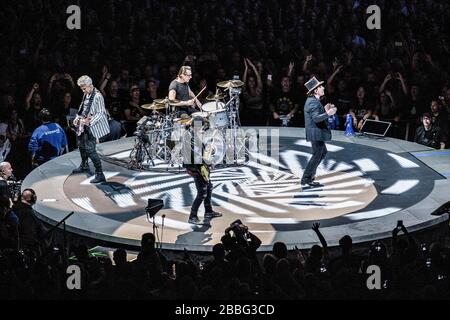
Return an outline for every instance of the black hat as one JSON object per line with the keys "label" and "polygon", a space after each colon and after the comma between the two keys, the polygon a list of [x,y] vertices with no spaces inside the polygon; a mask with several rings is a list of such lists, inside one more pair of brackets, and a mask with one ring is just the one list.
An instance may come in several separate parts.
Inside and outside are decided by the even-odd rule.
{"label": "black hat", "polygon": [[311,79],[304,84],[308,91],[307,93],[308,95],[325,82],[321,81],[320,81],[315,78],[317,77],[312,77]]}

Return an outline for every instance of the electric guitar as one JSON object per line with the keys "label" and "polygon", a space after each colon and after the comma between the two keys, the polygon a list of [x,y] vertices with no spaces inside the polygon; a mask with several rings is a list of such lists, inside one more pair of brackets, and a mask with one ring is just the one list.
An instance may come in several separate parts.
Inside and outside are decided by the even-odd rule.
{"label": "electric guitar", "polygon": [[88,117],[78,116],[74,119],[73,123],[76,128],[76,132],[77,136],[80,136],[84,131],[84,127],[86,124],[86,120],[88,120],[88,123],[91,119],[91,117]]}

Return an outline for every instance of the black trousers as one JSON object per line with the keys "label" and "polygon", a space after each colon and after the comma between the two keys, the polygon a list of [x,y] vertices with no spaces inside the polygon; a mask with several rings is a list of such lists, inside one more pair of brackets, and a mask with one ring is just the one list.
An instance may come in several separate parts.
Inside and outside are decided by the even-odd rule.
{"label": "black trousers", "polygon": [[197,195],[195,199],[191,208],[191,212],[189,218],[197,217],[198,210],[202,202],[204,203],[205,213],[212,212],[212,205],[211,201],[212,193],[212,185],[211,181],[205,181],[201,174],[197,172],[188,170],[188,173],[193,177],[197,191]]}
{"label": "black trousers", "polygon": [[311,141],[312,149],[312,156],[307,165],[304,171],[301,181],[303,183],[313,182],[313,177],[315,177],[317,168],[321,162],[325,157],[327,153],[327,149],[324,141]]}
{"label": "black trousers", "polygon": [[77,142],[81,157],[82,161],[82,166],[88,166],[88,159],[90,158],[93,163],[95,168],[95,172],[98,173],[102,172],[102,166],[100,158],[96,150],[96,138],[92,134],[89,128],[85,127],[84,132],[77,138]]}

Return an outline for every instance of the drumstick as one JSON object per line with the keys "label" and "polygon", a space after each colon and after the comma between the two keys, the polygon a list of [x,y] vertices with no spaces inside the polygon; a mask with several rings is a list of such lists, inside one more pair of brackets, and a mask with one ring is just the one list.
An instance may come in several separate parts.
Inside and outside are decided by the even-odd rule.
{"label": "drumstick", "polygon": [[203,86],[203,88],[194,98],[194,100],[198,98],[197,97],[207,88],[206,84],[204,88]]}
{"label": "drumstick", "polygon": [[[199,95],[200,97],[200,94],[207,88],[206,84],[201,91],[194,97],[194,103],[195,101],[196,100]],[[200,107],[201,112],[203,112],[203,110],[201,106]]]}

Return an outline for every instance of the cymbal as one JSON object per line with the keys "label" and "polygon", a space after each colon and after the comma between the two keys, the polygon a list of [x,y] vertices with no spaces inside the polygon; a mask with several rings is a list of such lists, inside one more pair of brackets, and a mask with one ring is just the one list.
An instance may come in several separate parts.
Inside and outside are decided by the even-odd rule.
{"label": "cymbal", "polygon": [[221,100],[225,98],[226,96],[223,94],[212,94],[207,96],[206,100],[212,101],[217,100]]}
{"label": "cymbal", "polygon": [[158,110],[165,109],[165,105],[164,104],[160,104],[153,102],[155,103],[149,104],[145,104],[141,106],[142,109],[151,110]]}
{"label": "cymbal", "polygon": [[224,81],[217,83],[217,86],[223,88],[236,88],[240,87],[244,85],[244,82],[243,82],[239,80],[230,80],[228,81]]}
{"label": "cymbal", "polygon": [[189,123],[192,122],[192,119],[190,118],[186,119],[175,119],[175,123],[176,122],[180,124],[183,124],[184,125]]}
{"label": "cymbal", "polygon": [[174,99],[176,100],[170,100],[167,98],[163,98],[165,99],[156,99],[155,98],[154,103],[159,104],[164,104],[175,105],[181,101]]}

